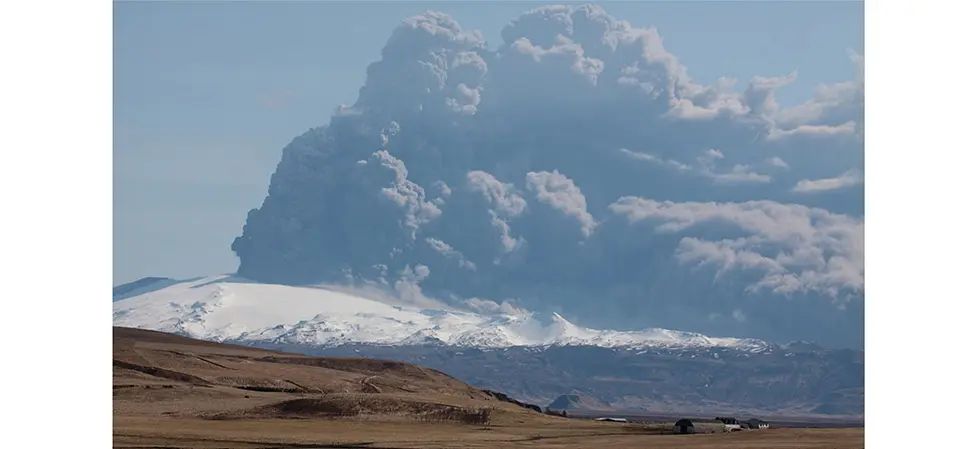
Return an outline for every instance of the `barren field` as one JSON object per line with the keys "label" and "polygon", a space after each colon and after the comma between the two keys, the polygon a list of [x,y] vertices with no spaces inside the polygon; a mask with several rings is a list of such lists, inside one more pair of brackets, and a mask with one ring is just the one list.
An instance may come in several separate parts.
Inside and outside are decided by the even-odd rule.
{"label": "barren field", "polygon": [[705,435],[667,435],[668,425],[627,424],[552,417],[501,400],[439,372],[407,364],[366,359],[317,358],[192,340],[162,333],[115,328],[113,357],[114,447],[227,448],[492,448],[522,447],[557,448],[823,448],[840,449],[864,447],[863,429],[776,429]]}

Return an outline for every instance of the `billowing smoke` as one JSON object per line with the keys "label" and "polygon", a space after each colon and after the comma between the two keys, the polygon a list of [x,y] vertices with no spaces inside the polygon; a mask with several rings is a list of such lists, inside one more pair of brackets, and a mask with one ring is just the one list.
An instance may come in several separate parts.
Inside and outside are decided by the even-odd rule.
{"label": "billowing smoke", "polygon": [[636,28],[590,5],[544,7],[524,13],[503,29],[501,46],[491,50],[479,32],[467,32],[447,15],[430,12],[407,20],[394,30],[379,61],[370,65],[356,104],[338,108],[330,123],[299,136],[285,148],[263,204],[249,213],[242,234],[231,246],[240,258],[239,274],[256,280],[294,284],[358,280],[394,286],[397,291],[479,309],[557,311],[584,326],[628,329],[655,326],[722,335],[757,337],[775,341],[812,340],[834,345],[860,347],[863,340],[863,57],[851,53],[851,82],[820,86],[808,102],[782,109],[774,93],[801,73],[759,75],[735,91],[736,80],[722,79],[710,86],[695,83],[654,29]]}

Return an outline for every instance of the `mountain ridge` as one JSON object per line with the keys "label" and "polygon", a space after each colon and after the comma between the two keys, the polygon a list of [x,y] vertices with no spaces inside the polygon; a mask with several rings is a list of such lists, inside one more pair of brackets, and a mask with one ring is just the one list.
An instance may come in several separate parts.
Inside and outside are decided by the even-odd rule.
{"label": "mountain ridge", "polygon": [[300,287],[257,283],[229,275],[220,275],[183,281],[164,281],[155,283],[159,288],[138,292],[113,302],[114,322],[118,325],[185,334],[194,337],[214,340],[265,341],[332,346],[350,343],[381,344],[412,344],[438,341],[451,346],[491,348],[505,347],[566,345],[612,347],[734,347],[754,352],[766,351],[774,345],[757,339],[709,337],[698,333],[652,328],[636,331],[595,330],[575,325],[557,313],[545,318],[526,311],[511,313],[486,313],[459,306],[433,302],[411,303],[391,298],[367,298],[324,287]]}
{"label": "mountain ridge", "polygon": [[693,333],[659,329],[631,332],[588,329],[574,324],[555,313],[549,323],[530,313],[480,313],[455,305],[414,302],[374,295],[369,298],[327,287],[298,287],[256,283],[227,274],[181,282],[113,302],[113,325],[169,332],[199,339],[316,356],[365,357],[399,361],[436,369],[483,389],[502,391],[520,401],[547,405],[567,392],[584,395],[608,406],[606,410],[640,413],[748,413],[784,416],[863,416],[863,351],[827,349],[808,342],[779,345],[751,339],[715,338]]}

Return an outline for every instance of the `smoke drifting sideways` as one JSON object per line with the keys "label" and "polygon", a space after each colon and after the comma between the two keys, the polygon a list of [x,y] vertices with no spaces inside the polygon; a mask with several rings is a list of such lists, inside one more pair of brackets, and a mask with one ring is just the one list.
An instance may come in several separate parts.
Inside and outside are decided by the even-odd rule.
{"label": "smoke drifting sideways", "polygon": [[722,79],[714,85],[697,85],[653,29],[636,28],[595,6],[545,6],[522,14],[502,29],[503,43],[492,51],[479,32],[467,32],[448,15],[432,12],[407,19],[391,34],[380,59],[369,66],[356,104],[337,108],[329,124],[304,133],[285,147],[262,206],[249,212],[241,235],[231,245],[240,259],[239,274],[258,281],[292,284],[338,283],[375,285],[482,310],[555,311],[583,326],[620,329],[658,327],[784,342],[804,339],[828,346],[862,348],[864,287],[863,218],[863,57],[851,53],[851,81],[819,87],[812,98],[797,107],[779,108],[775,90],[797,78],[795,73],[753,78],[741,92],[733,90],[736,80]]}

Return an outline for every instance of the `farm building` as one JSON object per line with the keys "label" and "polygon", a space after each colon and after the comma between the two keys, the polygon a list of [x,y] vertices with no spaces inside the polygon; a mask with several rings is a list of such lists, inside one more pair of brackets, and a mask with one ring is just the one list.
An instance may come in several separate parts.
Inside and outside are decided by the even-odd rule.
{"label": "farm building", "polygon": [[[676,422],[674,426],[674,434],[702,434],[721,433],[731,431],[729,426],[720,421],[702,420],[693,421],[689,419],[685,418]],[[736,427],[740,430],[740,426],[734,425]]]}
{"label": "farm building", "polygon": [[750,429],[765,429],[769,428],[769,423],[759,419],[750,419],[744,422],[744,426]]}
{"label": "farm building", "polygon": [[743,426],[736,418],[732,417],[716,417],[715,420],[722,423],[724,426],[726,431],[737,431],[742,430]]}
{"label": "farm building", "polygon": [[694,425],[690,420],[685,418],[686,419],[681,419],[676,422],[674,428],[674,434],[691,434],[696,433]]}
{"label": "farm building", "polygon": [[597,418],[593,419],[596,421],[617,422],[622,423],[626,423],[627,419],[623,418],[607,417],[599,417],[601,418]]}

